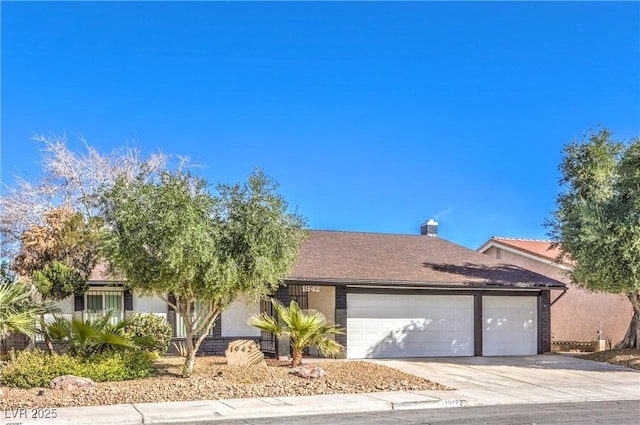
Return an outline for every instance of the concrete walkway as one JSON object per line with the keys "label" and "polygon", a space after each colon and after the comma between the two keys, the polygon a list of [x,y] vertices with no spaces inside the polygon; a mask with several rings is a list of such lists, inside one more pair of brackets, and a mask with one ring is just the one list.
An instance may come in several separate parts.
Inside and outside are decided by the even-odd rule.
{"label": "concrete walkway", "polygon": [[41,412],[30,409],[1,412],[0,424],[39,424],[46,425],[69,424],[143,424],[249,418],[297,415],[376,411],[506,404],[617,400],[640,400],[640,371],[564,356],[545,355],[521,357],[476,357],[456,358],[375,360],[375,362],[426,378],[454,388],[454,391],[420,391],[298,397],[281,397],[208,401],[153,403],[55,409],[55,418],[31,418]]}

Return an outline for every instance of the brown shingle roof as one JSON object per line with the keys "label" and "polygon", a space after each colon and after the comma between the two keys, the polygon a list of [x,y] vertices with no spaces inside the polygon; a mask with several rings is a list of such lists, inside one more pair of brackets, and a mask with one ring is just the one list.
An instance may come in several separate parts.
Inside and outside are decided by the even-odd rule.
{"label": "brown shingle roof", "polygon": [[515,288],[520,287],[565,287],[562,283],[514,265],[504,264],[488,256],[437,237],[414,235],[328,231],[310,231],[310,237],[301,245],[295,267],[287,281],[321,281],[346,283],[413,284],[440,286],[495,286]]}

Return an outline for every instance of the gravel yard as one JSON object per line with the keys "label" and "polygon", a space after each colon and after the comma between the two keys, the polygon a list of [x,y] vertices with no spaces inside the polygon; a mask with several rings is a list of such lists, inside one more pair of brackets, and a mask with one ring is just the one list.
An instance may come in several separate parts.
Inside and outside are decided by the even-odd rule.
{"label": "gravel yard", "polygon": [[[158,362],[158,376],[151,378],[119,382],[96,383],[94,389],[70,391],[51,390],[35,389],[28,390],[3,387],[0,399],[0,409],[27,407],[62,407],[151,402],[263,397],[296,396],[304,395],[424,390],[445,390],[450,389],[439,384],[380,365],[362,361],[320,361],[315,363],[309,358],[305,363],[315,364],[326,370],[325,377],[313,380],[308,380],[291,375],[289,366],[285,362],[269,361],[267,366],[227,366],[225,357],[198,357],[193,377],[189,379],[180,378],[180,368],[184,359],[177,357],[163,357]],[[588,353],[570,353],[576,357],[640,369],[640,351],[627,349]]]}
{"label": "gravel yard", "polygon": [[590,353],[585,353],[575,354],[575,356],[584,359],[598,361],[640,370],[640,351],[632,349],[614,349],[605,351]]}
{"label": "gravel yard", "polygon": [[43,389],[20,389],[3,387],[0,409],[27,407],[62,407],[172,401],[203,400],[237,398],[270,397],[391,391],[434,390],[445,390],[449,388],[436,383],[380,365],[362,361],[321,361],[317,363],[307,359],[304,363],[317,364],[327,372],[323,378],[309,380],[289,374],[290,367],[282,362],[269,361],[267,366],[228,366],[224,357],[197,357],[193,376],[187,380],[179,376],[183,359],[178,357],[163,357],[158,362],[159,373],[156,377],[131,381],[96,383],[93,389],[70,391],[44,389],[44,394],[38,395]]}

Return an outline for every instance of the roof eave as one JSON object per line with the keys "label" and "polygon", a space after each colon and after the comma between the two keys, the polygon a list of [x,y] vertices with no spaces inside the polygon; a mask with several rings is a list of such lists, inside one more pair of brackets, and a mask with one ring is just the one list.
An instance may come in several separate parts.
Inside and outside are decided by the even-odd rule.
{"label": "roof eave", "polygon": [[360,279],[338,278],[321,278],[299,277],[284,278],[285,284],[302,284],[307,285],[313,283],[314,285],[325,286],[335,285],[344,286],[387,286],[411,288],[457,289],[485,289],[489,288],[493,289],[516,290],[531,290],[554,289],[563,290],[567,287],[559,282],[556,284],[542,284],[516,283],[512,285],[508,285],[498,282],[462,282],[458,283],[452,282],[405,281],[401,280],[380,280]]}

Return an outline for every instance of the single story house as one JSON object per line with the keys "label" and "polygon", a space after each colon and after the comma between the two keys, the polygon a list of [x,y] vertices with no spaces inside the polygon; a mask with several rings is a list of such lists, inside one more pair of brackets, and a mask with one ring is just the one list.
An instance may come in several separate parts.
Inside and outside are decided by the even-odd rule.
{"label": "single story house", "polygon": [[[346,334],[335,337],[346,346],[347,358],[522,355],[544,353],[551,349],[551,291],[566,289],[563,283],[521,267],[499,260],[437,237],[437,223],[431,221],[423,226],[420,235],[411,235],[313,230],[300,248],[295,268],[273,296],[286,304],[295,299],[303,308],[317,309],[329,319],[346,329]],[[124,317],[129,311],[152,312],[166,317],[173,328],[176,341],[184,337],[179,317],[157,297],[140,297],[119,286],[110,286],[98,268],[94,274],[90,289],[85,295],[66,300],[63,308],[87,316],[111,308]],[[247,325],[247,318],[255,312],[270,311],[271,303],[264,301],[254,306],[241,299],[234,302],[219,318],[211,334],[200,347],[201,354],[222,354],[230,341],[241,338],[259,341],[263,350],[273,355],[289,355],[288,344],[280,344],[269,334]]]}
{"label": "single story house", "polygon": [[492,237],[477,250],[495,259],[519,266],[564,283],[567,288],[566,292],[559,292],[551,301],[551,331],[552,341],[574,341],[583,342],[597,340],[599,331],[604,340],[609,340],[614,344],[623,339],[633,315],[633,310],[630,302],[625,296],[600,292],[592,292],[572,284],[566,273],[571,267],[570,262],[559,263],[556,261],[560,252],[559,247],[552,248],[551,241],[497,237]]}

